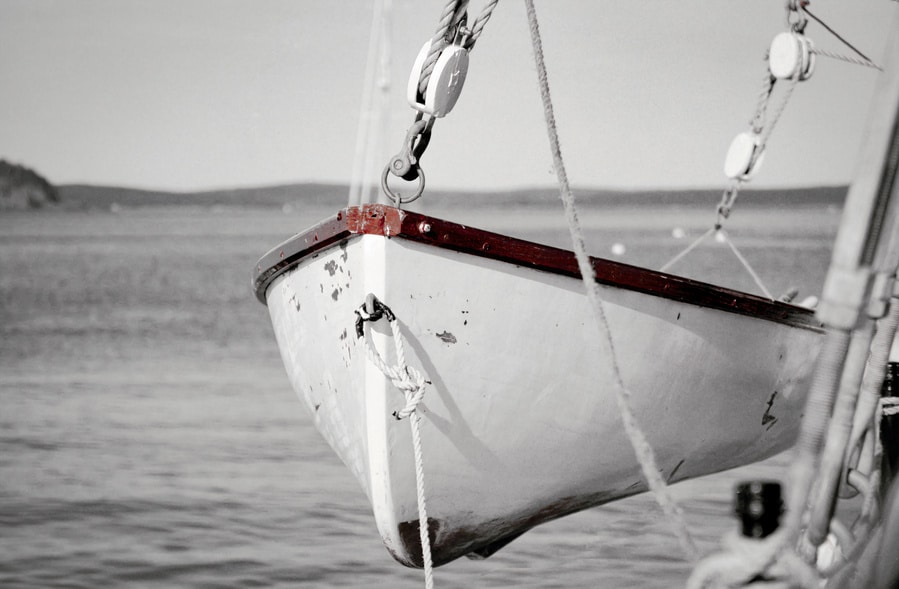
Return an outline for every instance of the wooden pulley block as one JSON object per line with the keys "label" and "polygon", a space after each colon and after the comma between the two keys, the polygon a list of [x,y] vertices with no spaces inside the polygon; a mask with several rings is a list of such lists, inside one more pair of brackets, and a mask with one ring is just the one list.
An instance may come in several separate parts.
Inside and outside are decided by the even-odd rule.
{"label": "wooden pulley block", "polygon": [[449,113],[457,102],[467,74],[469,59],[468,50],[456,43],[448,45],[441,52],[433,69],[424,93],[420,93],[418,88],[422,70],[432,44],[429,40],[421,49],[412,68],[407,87],[407,100],[413,108],[425,114],[437,117],[442,117]]}
{"label": "wooden pulley block", "polygon": [[752,131],[738,134],[732,142],[725,158],[724,169],[725,175],[732,180],[748,180],[757,171],[764,157],[764,149],[762,145],[760,136]]}
{"label": "wooden pulley block", "polygon": [[791,79],[798,74],[799,81],[808,79],[814,71],[815,61],[814,47],[810,39],[804,35],[793,32],[785,32],[777,35],[772,42],[768,54],[768,65],[770,73],[777,79]]}

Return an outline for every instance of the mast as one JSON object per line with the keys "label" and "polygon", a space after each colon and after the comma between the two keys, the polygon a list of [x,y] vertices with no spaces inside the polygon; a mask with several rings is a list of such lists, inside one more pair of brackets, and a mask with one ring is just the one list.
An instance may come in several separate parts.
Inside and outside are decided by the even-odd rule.
{"label": "mast", "polygon": [[848,192],[831,262],[817,314],[828,330],[817,364],[796,449],[786,527],[789,534],[799,534],[802,515],[816,476],[819,483],[806,536],[812,547],[820,545],[826,536],[842,471],[842,449],[831,448],[847,437],[852,417],[850,411],[858,395],[875,330],[874,321],[885,316],[890,304],[899,304],[895,291],[897,264],[899,260],[899,215],[896,208],[899,197],[899,44],[899,20],[897,16],[887,47],[884,66],[869,114],[865,143],[860,153],[856,176]]}
{"label": "mast", "polygon": [[391,70],[392,66],[391,47],[392,17],[392,0],[377,0],[374,4],[367,62],[365,74],[348,202],[349,206],[357,206],[377,200],[372,192],[377,184],[377,168],[386,157],[385,141],[391,91]]}
{"label": "mast", "polygon": [[857,173],[848,193],[818,314],[820,319],[829,326],[841,329],[852,329],[861,320],[858,316],[864,309],[864,293],[869,292],[874,273],[891,270],[878,266],[891,265],[895,273],[895,254],[889,255],[890,244],[895,238],[897,187],[897,169],[899,165],[899,32],[899,19],[896,19],[888,45],[884,67],[870,112],[866,135],[867,139],[859,158]]}

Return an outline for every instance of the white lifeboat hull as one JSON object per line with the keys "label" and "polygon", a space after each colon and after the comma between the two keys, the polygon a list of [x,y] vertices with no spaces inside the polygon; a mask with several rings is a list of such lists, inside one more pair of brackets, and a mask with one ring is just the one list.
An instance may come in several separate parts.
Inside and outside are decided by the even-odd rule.
{"label": "white lifeboat hull", "polygon": [[[403,395],[366,356],[364,343],[354,332],[355,312],[370,292],[393,310],[405,340],[406,360],[430,381],[420,411],[430,537],[436,565],[470,553],[487,555],[540,522],[646,490],[640,469],[620,419],[615,399],[613,367],[578,276],[508,260],[503,243],[552,250],[378,205],[348,210],[297,239],[271,251],[257,269],[257,291],[267,302],[281,354],[293,388],[311,411],[317,428],[356,477],[370,499],[380,535],[395,558],[408,566],[421,566],[415,470],[409,424],[392,416],[406,404]],[[797,431],[807,383],[822,337],[814,319],[805,310],[652,272],[650,283],[671,284],[671,292],[659,294],[598,279],[621,377],[632,396],[633,410],[669,482],[692,478],[764,459],[791,446]],[[371,324],[369,340],[391,366],[396,361],[390,327],[382,320]],[[709,291],[714,304],[679,300],[681,283]],[[607,273],[649,272],[599,260],[612,266]]]}

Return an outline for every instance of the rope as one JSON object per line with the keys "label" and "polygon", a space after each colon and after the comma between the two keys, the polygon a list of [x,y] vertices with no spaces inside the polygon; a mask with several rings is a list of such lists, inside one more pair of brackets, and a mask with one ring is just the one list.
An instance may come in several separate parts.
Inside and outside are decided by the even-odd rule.
{"label": "rope", "polygon": [[423,565],[425,577],[425,589],[433,589],[434,585],[432,560],[426,503],[423,463],[423,453],[421,444],[420,423],[420,414],[412,413],[410,419],[410,426],[412,434],[416,474],[417,500],[419,512],[419,521],[420,541],[422,548]]}
{"label": "rope", "polygon": [[[803,527],[803,517],[806,512],[807,499],[817,472],[820,451],[835,397],[840,372],[849,347],[849,335],[842,331],[835,330],[828,332],[819,355],[797,441],[793,448],[795,453],[790,474],[789,494],[786,504],[785,520],[777,531],[763,540],[741,546],[738,553],[732,545],[725,544],[723,552],[707,557],[694,570],[687,585],[691,589],[706,587],[712,582],[727,582],[732,585],[737,584],[742,580],[742,565],[732,571],[729,567],[732,563],[745,563],[753,576],[762,575],[786,559],[795,563],[797,554],[794,549]],[[787,569],[792,572],[792,577],[801,587],[818,586],[804,584],[795,576],[803,573],[799,570]]]}
{"label": "rope", "polygon": [[609,352],[608,356],[614,377],[616,400],[626,432],[631,442],[645,478],[658,503],[671,522],[685,554],[690,561],[695,561],[699,555],[697,549],[684,520],[682,510],[672,497],[657,465],[654,453],[637,422],[630,405],[630,392],[624,385],[614,346],[597,283],[593,278],[594,270],[586,251],[574,201],[562,158],[543,54],[541,37],[533,0],[525,0],[541,95],[554,165],[560,188],[560,197],[563,202],[576,258],[597,325]]}
{"label": "rope", "polygon": [[741,253],[723,229],[719,229],[718,234],[724,240],[747,271],[751,276],[757,285],[768,299],[774,300],[774,298],[762,282],[760,278],[743,255]]}
{"label": "rope", "polygon": [[455,28],[467,8],[468,0],[448,0],[440,17],[437,30],[434,36],[427,56],[424,62],[419,84],[419,92],[423,94],[427,88],[428,82],[441,52],[448,44],[447,38],[451,28]]}
{"label": "rope", "polygon": [[[446,4],[439,20],[438,28],[432,40],[428,54],[424,62],[419,82],[419,93],[424,94],[427,88],[432,73],[440,54],[453,40],[453,35],[460,26],[464,26],[467,15],[469,0],[449,0]],[[470,51],[482,33],[487,22],[490,18],[499,0],[489,0],[481,12],[472,24],[464,43],[464,48]]]}
{"label": "rope", "polygon": [[820,450],[823,445],[842,369],[849,347],[850,336],[847,332],[840,330],[832,330],[827,332],[816,362],[816,369],[813,375],[798,438],[794,446],[794,457],[790,475],[790,481],[785,522],[782,527],[791,534],[794,539],[798,537],[809,491],[817,471]]}
{"label": "rope", "polygon": [[714,227],[708,230],[680,253],[660,268],[660,272],[666,272],[675,264],[683,258],[704,241],[709,236],[715,231]]}
{"label": "rope", "polygon": [[776,78],[766,71],[764,78],[762,87],[758,94],[756,108],[756,110],[750,123],[755,133],[761,133],[764,125],[764,114],[767,108],[768,103],[775,84]]}
{"label": "rope", "polygon": [[759,276],[726,233],[720,226],[716,226],[707,231],[676,256],[660,268],[660,272],[666,272],[679,261],[691,252],[697,247],[715,231],[730,248],[765,296],[772,301],[774,299],[770,292],[765,286]]}
{"label": "rope", "polygon": [[[422,374],[406,362],[402,335],[395,316],[389,320],[395,347],[396,366],[389,366],[380,355],[368,338],[362,336],[367,356],[383,374],[389,378],[396,388],[403,392],[406,402],[404,408],[394,413],[394,417],[399,420],[409,417],[412,437],[415,466],[417,499],[419,518],[419,529],[426,589],[434,589],[433,568],[428,522],[420,425],[420,416],[417,409],[424,395],[425,385],[430,383]],[[365,304],[357,312],[363,321],[369,320],[365,313]]]}
{"label": "rope", "polygon": [[[876,328],[855,408],[855,417],[850,438],[848,442],[845,463],[842,467],[849,485],[859,491],[863,497],[861,509],[852,527],[852,534],[859,539],[852,546],[840,546],[848,561],[855,562],[869,540],[871,530],[877,522],[877,514],[880,508],[879,495],[881,472],[881,457],[880,426],[884,405],[889,404],[890,398],[881,397],[884,377],[893,341],[899,322],[899,300],[892,298],[888,313],[877,321]],[[871,437],[870,457],[866,460],[861,457],[863,439],[866,435]],[[868,464],[871,471],[866,473],[859,469],[859,464]]]}
{"label": "rope", "polygon": [[[748,553],[732,545],[725,548],[726,552],[706,559],[695,570],[688,587],[705,587],[708,582],[727,578],[732,583],[744,584],[756,577],[786,566],[790,573],[791,586],[816,587],[820,585],[819,574],[803,560],[814,563],[816,559],[814,543],[818,544],[828,530],[827,523],[820,524],[821,514],[829,515],[836,491],[833,469],[841,469],[846,444],[829,437],[820,469],[825,473],[818,481],[817,499],[810,514],[806,510],[822,458],[821,453],[825,435],[848,437],[852,417],[849,404],[856,405],[857,383],[853,391],[841,392],[836,409],[834,403],[841,372],[846,379],[845,363],[849,364],[853,359],[846,357],[850,347],[849,334],[836,330],[828,334],[820,354],[798,440],[791,473],[790,493],[785,521],[780,530],[768,539],[747,545]],[[879,484],[879,420],[889,412],[899,414],[899,407],[888,407],[889,402],[880,401],[874,420],[875,467],[869,478],[856,471],[849,471],[850,485],[863,487],[864,505],[852,532],[870,531],[871,515],[877,508],[877,488]],[[763,151],[799,79],[796,71],[777,110],[766,128],[764,116],[775,80],[769,78],[760,94],[755,115],[751,122],[754,132],[760,135],[759,154]],[[813,48],[813,53],[859,65],[882,69],[805,8],[807,1],[795,4],[863,59],[862,60]],[[846,533],[839,541],[846,560],[834,562],[820,574],[831,576],[855,559],[866,542],[863,537],[856,541],[853,533]],[[737,184],[726,191],[719,209],[719,225],[736,196]],[[841,428],[838,432],[828,431],[827,424],[831,414],[839,412],[846,415],[839,424]],[[765,288],[722,230],[722,235],[760,287]],[[815,528],[817,541],[802,533],[802,527]],[[845,529],[839,522],[831,519],[829,529],[834,532]],[[737,572],[748,563],[748,577]],[[801,543],[794,552],[797,538]],[[802,21],[798,33],[806,25]]]}
{"label": "rope", "polygon": [[799,81],[799,67],[790,81],[779,105],[761,137],[759,148],[759,153],[763,152],[772,133],[777,123],[781,117],[792,94]]}
{"label": "rope", "polygon": [[[791,96],[798,82],[800,73],[797,68],[772,117],[766,121],[767,112],[777,79],[766,71],[762,86],[757,96],[756,108],[750,123],[753,132],[759,136],[759,144],[754,158],[749,167],[750,171],[763,154],[774,129],[782,115]],[[721,200],[717,206],[717,219],[714,227],[703,235],[662,267],[661,271],[665,271],[692,251],[715,230],[725,241],[760,289],[768,299],[775,300],[758,275],[724,232],[722,228],[736,201],[741,187],[745,179],[736,178],[731,181],[723,192]]]}
{"label": "rope", "polygon": [[825,437],[815,484],[807,501],[809,515],[804,523],[806,528],[804,536],[816,549],[826,539],[835,508],[838,489],[844,473],[844,459],[848,445],[866,364],[870,365],[871,346],[875,327],[874,321],[865,321],[861,326],[857,326],[851,333],[850,345],[844,365],[838,390],[831,412],[830,421]]}
{"label": "rope", "polygon": [[807,588],[818,588],[819,578],[814,568],[804,562],[792,551],[783,551],[784,538],[782,534],[777,532],[763,539],[750,539],[733,532],[723,536],[723,551],[702,560],[693,570],[686,584],[686,589],[702,589],[708,587],[724,587],[760,586],[772,582],[774,587]]}
{"label": "rope", "polygon": [[839,587],[846,586],[842,581],[849,576],[854,575],[859,569],[870,570],[871,566],[862,564],[865,557],[864,552],[874,539],[877,533],[875,527],[879,525],[881,504],[880,492],[882,472],[882,460],[883,448],[880,435],[882,418],[899,413],[899,407],[894,407],[899,401],[899,397],[884,397],[878,400],[876,411],[870,418],[873,442],[872,473],[865,475],[856,470],[848,470],[848,483],[862,494],[863,498],[860,512],[850,530],[846,530],[842,523],[835,519],[831,520],[830,527],[832,532],[843,530],[842,534],[845,538],[840,538],[839,543],[843,558],[822,571],[823,575],[830,578],[832,584]]}
{"label": "rope", "polygon": [[882,416],[890,416],[899,414],[899,397],[885,397],[881,399],[882,409]]}
{"label": "rope", "polygon": [[811,52],[815,54],[853,64],[871,68],[883,71],[882,67],[871,61],[866,58],[861,59],[815,48]]}
{"label": "rope", "polygon": [[[777,79],[767,70],[764,77],[762,86],[757,96],[756,108],[750,123],[753,133],[759,136],[759,144],[752,162],[749,166],[750,171],[755,166],[764,152],[775,127],[780,119],[793,92],[799,81],[799,73],[798,68],[771,118],[766,120],[767,112]],[[717,207],[717,219],[713,228],[704,234],[660,269],[664,272],[692,251],[714,231],[718,231],[767,298],[773,300],[773,298],[758,276],[722,229],[724,222],[729,216],[739,194],[741,188],[746,179],[734,178],[727,186]]]}
{"label": "rope", "polygon": [[[800,5],[803,12],[814,20],[841,42],[851,50],[862,58],[865,62],[858,62],[858,64],[876,68],[882,71],[882,68],[874,64],[872,60],[850,43],[833,29],[808,10],[806,5]],[[822,55],[826,55],[823,51]]]}
{"label": "rope", "polygon": [[481,13],[475,20],[471,28],[471,34],[465,47],[470,50],[480,36],[486,23],[490,18],[499,0],[490,0]]}
{"label": "rope", "polygon": [[[749,168],[752,169],[759,157],[763,154],[772,133],[782,115],[791,96],[800,79],[800,72],[798,67],[770,120],[766,120],[767,112],[777,80],[770,72],[766,71],[761,89],[758,94],[756,108],[750,123],[753,132],[760,138],[756,157]],[[719,211],[726,218],[738,194],[741,182],[735,180],[725,191]],[[722,209],[726,204],[726,208]]]}

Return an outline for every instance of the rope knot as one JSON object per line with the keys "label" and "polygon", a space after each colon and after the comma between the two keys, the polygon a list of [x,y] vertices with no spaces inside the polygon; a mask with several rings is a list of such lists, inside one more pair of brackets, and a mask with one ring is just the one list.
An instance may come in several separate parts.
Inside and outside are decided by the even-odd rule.
{"label": "rope knot", "polygon": [[[406,363],[402,336],[396,316],[387,306],[376,298],[373,294],[369,294],[356,313],[356,333],[362,340],[368,357],[405,397],[406,403],[403,408],[393,413],[394,418],[398,421],[409,417],[415,465],[417,500],[419,511],[419,528],[422,551],[422,557],[427,589],[433,589],[431,549],[425,492],[423,457],[420,426],[421,417],[416,410],[423,399],[426,384],[432,384],[419,371]],[[395,366],[389,366],[374,347],[370,337],[365,337],[364,323],[378,321],[382,317],[388,319],[395,345]]]}
{"label": "rope knot", "polygon": [[[364,302],[355,312],[357,317],[355,324],[357,336],[363,340],[367,354],[369,358],[404,396],[407,404],[400,410],[392,414],[398,420],[404,419],[415,413],[424,396],[425,390],[425,385],[430,383],[418,370],[406,363],[402,336],[395,315],[390,308],[370,293]],[[391,366],[382,358],[368,338],[364,338],[364,323],[377,321],[385,317],[390,324],[395,347],[396,365]]]}
{"label": "rope knot", "polygon": [[405,366],[405,377],[401,378],[392,378],[391,380],[394,385],[403,392],[406,399],[406,404],[403,409],[396,411],[392,414],[398,421],[406,418],[416,411],[418,406],[422,400],[425,392],[425,384],[431,384],[419,372],[410,366]]}

